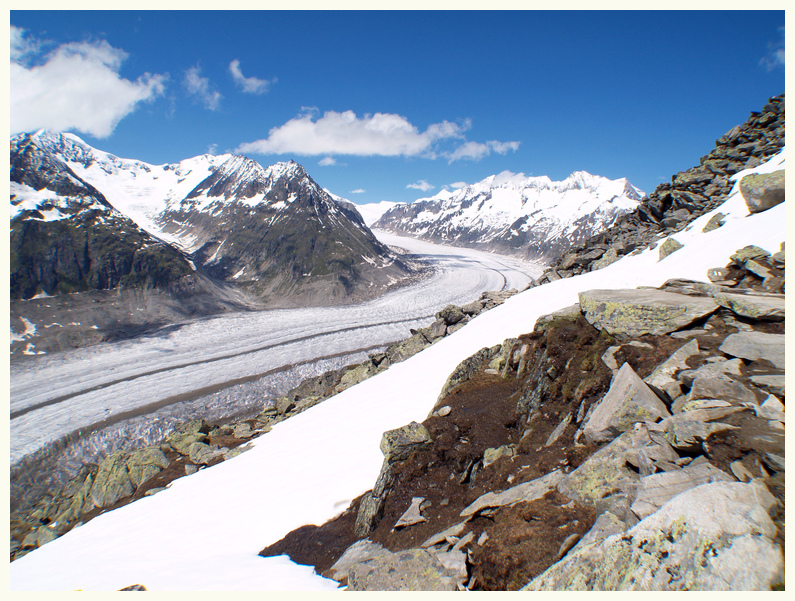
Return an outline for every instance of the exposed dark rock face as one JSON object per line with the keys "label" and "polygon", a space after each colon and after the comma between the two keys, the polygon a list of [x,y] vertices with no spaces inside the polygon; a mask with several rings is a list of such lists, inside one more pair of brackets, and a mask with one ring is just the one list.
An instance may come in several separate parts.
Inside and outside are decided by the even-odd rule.
{"label": "exposed dark rock face", "polygon": [[[41,203],[35,208],[21,210],[11,220],[11,299],[29,298],[40,292],[52,294],[131,287],[150,287],[161,288],[176,284],[183,278],[191,279],[193,272],[185,256],[141,230],[134,222],[114,209],[97,189],[80,179],[58,157],[42,151],[28,135],[21,135],[11,141],[11,182],[52,195],[52,200]],[[23,200],[12,191],[11,198],[12,209]]]}

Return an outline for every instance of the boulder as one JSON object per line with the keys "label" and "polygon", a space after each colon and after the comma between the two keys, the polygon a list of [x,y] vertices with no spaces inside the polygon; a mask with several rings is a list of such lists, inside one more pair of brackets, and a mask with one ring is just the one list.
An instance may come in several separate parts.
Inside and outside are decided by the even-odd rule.
{"label": "boulder", "polygon": [[617,261],[619,258],[616,248],[609,248],[604,254],[601,258],[591,263],[590,268],[591,271],[595,271],[603,268]]}
{"label": "boulder", "polygon": [[127,458],[126,464],[130,480],[132,484],[136,489],[147,480],[169,466],[170,462],[162,451],[157,447],[146,447],[133,451]]}
{"label": "boulder", "polygon": [[515,453],[515,445],[505,445],[495,448],[488,448],[484,450],[483,459],[483,466],[484,468],[493,463],[503,456],[508,457],[513,457]]}
{"label": "boulder", "polygon": [[453,305],[448,305],[436,314],[436,318],[444,321],[445,325],[453,325],[463,320],[466,316],[460,307]]}
{"label": "boulder", "polygon": [[423,549],[410,549],[396,553],[382,554],[370,559],[353,564],[348,571],[348,590],[358,591],[457,591],[456,574],[447,568],[431,553]]}
{"label": "boulder", "polygon": [[673,238],[668,237],[665,241],[660,247],[659,252],[659,260],[661,261],[669,255],[685,246]]}
{"label": "boulder", "polygon": [[242,422],[234,425],[232,434],[237,438],[240,439],[245,439],[250,438],[256,434],[256,433],[247,422]]}
{"label": "boulder", "polygon": [[104,458],[100,464],[90,492],[90,497],[95,507],[100,508],[109,507],[121,499],[131,495],[136,491],[132,483],[127,468],[127,454],[122,451],[115,451]]}
{"label": "boulder", "polygon": [[730,356],[751,360],[764,359],[771,362],[776,368],[784,370],[785,366],[785,336],[781,334],[773,334],[754,331],[750,332],[740,332],[729,335],[718,349]]}
{"label": "boulder", "polygon": [[477,300],[466,304],[461,307],[461,311],[466,315],[471,316],[476,316],[483,310],[484,302],[480,300]]}
{"label": "boulder", "polygon": [[166,438],[166,443],[171,446],[174,450],[183,455],[187,455],[192,444],[199,442],[203,442],[207,440],[207,436],[200,432],[187,432],[175,431]]}
{"label": "boulder", "polygon": [[769,590],[774,584],[783,582],[783,552],[773,541],[777,529],[767,514],[777,502],[761,483],[715,482],[693,488],[678,495],[630,529],[587,544],[583,541],[565,557],[530,582],[523,590],[631,590],[654,591],[689,590]]}
{"label": "boulder", "polygon": [[740,181],[740,192],[751,214],[763,212],[785,201],[785,170],[779,170],[771,173],[745,175]]}
{"label": "boulder", "polygon": [[748,260],[755,260],[770,257],[770,253],[763,249],[753,245],[749,245],[735,252],[730,258],[733,263],[739,266],[743,266]]}
{"label": "boulder", "polygon": [[426,339],[430,344],[443,337],[447,334],[447,325],[445,320],[440,318],[435,321],[428,327],[420,329],[419,331]]}
{"label": "boulder", "polygon": [[589,443],[594,444],[611,440],[618,435],[631,429],[636,422],[649,421],[653,422],[670,415],[666,407],[659,398],[639,377],[626,362],[614,376],[610,388],[603,398],[597,403],[590,416],[584,424],[582,430]]}
{"label": "boulder", "polygon": [[407,459],[414,451],[426,448],[432,443],[432,437],[425,426],[416,422],[411,422],[410,424],[384,433],[380,444],[380,448],[385,457],[385,459],[389,464]]}
{"label": "boulder", "polygon": [[623,334],[630,337],[638,337],[646,334],[663,335],[685,327],[700,319],[709,315],[717,309],[717,303],[711,298],[686,295],[651,289],[636,289],[634,290],[590,290],[579,294],[580,305],[586,319],[596,328],[607,331],[611,335]]}
{"label": "boulder", "polygon": [[189,447],[188,456],[193,463],[199,465],[205,465],[210,463],[217,458],[225,456],[224,455],[229,449],[221,449],[214,445],[213,446],[200,442],[195,442]]}
{"label": "boulder", "polygon": [[426,521],[428,519],[421,515],[421,507],[425,500],[425,497],[413,497],[409,507],[401,516],[392,528],[395,530]]}
{"label": "boulder", "polygon": [[391,364],[401,362],[414,355],[430,345],[430,344],[422,334],[418,332],[405,340],[395,343],[389,347],[386,351]]}
{"label": "boulder", "polygon": [[702,230],[702,233],[706,233],[722,227],[724,224],[725,215],[721,212],[717,212],[712,216]]}

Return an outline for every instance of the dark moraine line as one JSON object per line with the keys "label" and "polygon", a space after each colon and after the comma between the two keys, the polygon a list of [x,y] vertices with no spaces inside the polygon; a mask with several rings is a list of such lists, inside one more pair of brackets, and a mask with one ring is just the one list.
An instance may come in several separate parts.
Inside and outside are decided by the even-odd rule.
{"label": "dark moraine line", "polygon": [[[164,372],[172,371],[192,366],[211,363],[294,343],[300,342],[328,335],[401,323],[406,323],[429,318],[435,315],[426,315],[407,319],[384,322],[360,326],[352,326],[317,334],[313,334],[259,347],[252,349],[232,353],[208,359],[189,362],[139,373],[125,378],[118,379],[60,396],[11,412],[10,419],[14,419],[37,409],[57,404],[78,396],[144,377]],[[279,371],[283,368],[277,368],[270,372],[248,376],[241,378],[239,383],[255,380]],[[315,358],[295,365],[302,365],[327,358],[334,358],[346,354],[351,354],[360,351],[354,350],[330,356]],[[390,342],[374,346],[369,348],[377,348],[393,343]],[[221,383],[219,390],[229,386]]]}

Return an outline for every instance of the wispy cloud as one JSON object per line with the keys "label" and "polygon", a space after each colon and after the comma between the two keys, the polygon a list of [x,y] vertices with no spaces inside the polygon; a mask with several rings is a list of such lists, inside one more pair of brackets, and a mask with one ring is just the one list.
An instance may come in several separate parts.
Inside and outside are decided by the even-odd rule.
{"label": "wispy cloud", "polygon": [[407,189],[417,189],[426,192],[436,187],[434,185],[430,184],[425,180],[420,180],[416,182],[406,186]]}
{"label": "wispy cloud", "polygon": [[461,145],[452,152],[443,154],[448,160],[451,163],[457,160],[466,159],[477,161],[489,155],[493,152],[504,155],[511,151],[517,151],[521,142],[516,141],[504,142],[493,140],[485,143],[470,141]]}
{"label": "wispy cloud", "polygon": [[223,97],[214,87],[208,78],[200,76],[201,69],[198,65],[186,70],[183,83],[189,94],[197,97],[207,109],[215,111],[220,108],[220,102]]}
{"label": "wispy cloud", "polygon": [[134,111],[141,102],[149,101],[163,94],[169,75],[145,73],[132,82],[119,76],[119,69],[128,55],[122,50],[110,46],[106,41],[92,42],[74,42],[61,45],[45,56],[38,55],[44,43],[27,35],[24,29],[11,26],[10,98],[11,102],[11,133],[45,128],[57,131],[79,131],[103,139],[111,134],[120,120]]}
{"label": "wispy cloud", "polygon": [[359,194],[364,193],[367,191],[364,189],[354,189],[356,190],[352,190],[348,193],[353,194]]}
{"label": "wispy cloud", "polygon": [[778,27],[779,39],[773,42],[768,42],[768,54],[760,60],[760,64],[769,71],[772,71],[777,68],[785,68],[785,32],[784,27]]}
{"label": "wispy cloud", "polygon": [[337,163],[335,159],[333,157],[327,156],[320,160],[318,164],[321,166],[329,166],[336,165]]}
{"label": "wispy cloud", "polygon": [[465,182],[461,181],[457,182],[454,182],[450,184],[449,185],[450,188],[456,189],[460,189],[465,187],[469,185]]}
{"label": "wispy cloud", "polygon": [[271,129],[267,138],[240,145],[236,152],[267,154],[291,153],[301,155],[411,156],[416,156],[430,153],[434,144],[441,140],[462,137],[464,130],[468,128],[468,123],[457,124],[446,121],[430,125],[425,131],[421,131],[401,115],[381,113],[369,114],[359,117],[352,111],[339,112],[329,111],[319,117],[316,109],[309,108],[283,125]]}
{"label": "wispy cloud", "polygon": [[257,95],[267,93],[271,85],[277,82],[276,78],[269,80],[265,80],[254,77],[244,77],[240,68],[240,61],[236,59],[229,64],[229,70],[235,83],[246,93],[257,94]]}

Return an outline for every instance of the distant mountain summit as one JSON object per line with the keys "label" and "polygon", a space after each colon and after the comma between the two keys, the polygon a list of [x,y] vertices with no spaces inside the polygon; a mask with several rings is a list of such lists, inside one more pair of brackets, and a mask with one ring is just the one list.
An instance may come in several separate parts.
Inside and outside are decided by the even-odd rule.
{"label": "distant mountain summit", "polygon": [[433,197],[420,199],[410,204],[400,204],[385,212],[373,227],[399,234],[413,236],[431,241],[517,255],[523,258],[549,260],[559,255],[572,245],[609,227],[617,217],[636,208],[644,193],[624,179],[612,180],[582,171],[575,172],[562,182],[554,182],[547,176],[531,177],[507,171],[454,191],[443,191]]}
{"label": "distant mountain summit", "polygon": [[[157,165],[118,157],[92,147],[73,134],[43,131],[11,137],[11,298],[18,299],[78,292],[135,291],[135,310],[161,315],[164,302],[171,317],[177,314],[209,313],[231,308],[338,304],[372,298],[409,275],[412,270],[395,254],[377,240],[348,202],[338,202],[313,181],[301,165],[291,161],[264,167],[246,157],[231,155],[202,155],[173,164]],[[170,297],[153,305],[150,299],[155,292]]]}

